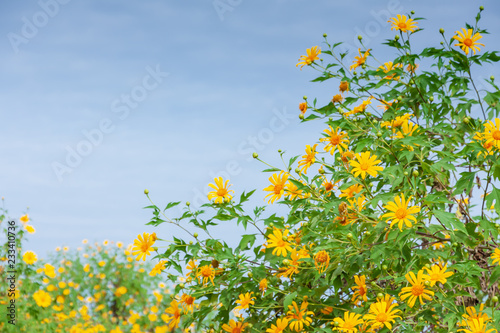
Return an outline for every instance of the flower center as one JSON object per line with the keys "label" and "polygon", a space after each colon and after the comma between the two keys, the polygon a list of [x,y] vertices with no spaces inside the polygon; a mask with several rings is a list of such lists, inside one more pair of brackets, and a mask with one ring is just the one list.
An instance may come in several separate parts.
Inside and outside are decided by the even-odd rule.
{"label": "flower center", "polygon": [[147,252],[149,248],[149,244],[147,243],[143,243],[141,246],[141,251],[143,252]]}
{"label": "flower center", "polygon": [[405,208],[399,208],[395,213],[396,218],[401,219],[402,219],[406,218],[407,214],[407,212]]}
{"label": "flower center", "polygon": [[241,328],[237,327],[236,327],[232,329],[232,333],[241,333]]}
{"label": "flower center", "polygon": [[322,263],[326,262],[328,258],[327,259],[327,254],[323,252],[319,252],[321,253],[318,253],[317,258],[317,262],[321,262]]}
{"label": "flower center", "polygon": [[333,184],[328,182],[328,183],[325,184],[325,190],[328,191],[332,190],[333,188]]}
{"label": "flower center", "polygon": [[422,285],[416,285],[412,287],[412,295],[417,296],[419,296],[423,294],[424,288]]}
{"label": "flower center", "polygon": [[407,24],[404,22],[400,22],[398,25],[399,28],[403,30],[407,29]]}
{"label": "flower center", "polygon": [[210,277],[212,274],[212,270],[208,267],[206,267],[202,269],[201,274],[202,275],[205,277]]}
{"label": "flower center", "polygon": [[496,140],[500,140],[500,132],[499,130],[495,130],[492,134],[493,139]]}
{"label": "flower center", "polygon": [[386,313],[379,313],[376,318],[377,321],[383,323],[387,321],[388,317]]}
{"label": "flower center", "polygon": [[359,168],[364,171],[368,170],[369,169],[369,165],[368,162],[362,162],[361,164],[360,162],[360,166]]}
{"label": "flower center", "polygon": [[473,41],[471,39],[467,38],[465,40],[464,38],[463,44],[467,46],[467,47],[471,47],[473,43]]}
{"label": "flower center", "polygon": [[280,247],[284,247],[285,246],[285,242],[283,240],[279,240],[277,243],[277,246]]}
{"label": "flower center", "polygon": [[217,190],[217,195],[221,197],[225,196],[227,194],[227,190],[223,188]]}
{"label": "flower center", "polygon": [[283,189],[284,186],[280,184],[276,185],[274,187],[274,193],[276,194],[280,194]]}
{"label": "flower center", "polygon": [[440,274],[436,273],[434,273],[430,275],[430,280],[433,281],[439,281],[440,279]]}
{"label": "flower center", "polygon": [[359,292],[360,296],[364,296],[366,294],[366,290],[364,286],[360,286],[359,288]]}
{"label": "flower center", "polygon": [[331,144],[334,145],[338,145],[340,141],[340,136],[336,134],[333,134],[330,139]]}

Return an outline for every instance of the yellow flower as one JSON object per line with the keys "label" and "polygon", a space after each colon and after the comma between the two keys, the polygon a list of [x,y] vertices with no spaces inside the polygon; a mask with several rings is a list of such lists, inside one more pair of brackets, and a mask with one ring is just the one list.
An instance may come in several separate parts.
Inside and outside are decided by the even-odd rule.
{"label": "yellow flower", "polygon": [[341,131],[338,126],[334,131],[330,125],[329,128],[323,131],[328,135],[318,141],[323,142],[328,142],[324,149],[325,151],[330,152],[331,155],[334,155],[336,148],[341,154],[343,151],[343,149],[348,149],[347,145],[349,144],[348,136],[346,132]]}
{"label": "yellow flower", "polygon": [[279,175],[275,173],[269,179],[269,180],[272,184],[264,189],[264,191],[272,192],[265,196],[266,199],[268,196],[272,196],[271,197],[268,202],[269,203],[273,203],[278,199],[280,199],[283,195],[285,191],[285,186],[289,175],[283,171],[282,170],[279,174]]}
{"label": "yellow flower", "polygon": [[340,85],[339,86],[339,91],[342,93],[349,91],[349,82],[345,81],[341,81]]}
{"label": "yellow flower", "polygon": [[302,114],[304,114],[307,110],[307,102],[304,102],[299,104],[299,108]]}
{"label": "yellow flower", "polygon": [[391,30],[395,29],[404,32],[409,32],[407,31],[413,32],[417,28],[416,23],[413,19],[409,18],[408,18],[404,15],[397,14],[397,18],[392,17],[389,21],[392,25]]}
{"label": "yellow flower", "polygon": [[241,321],[237,322],[235,320],[231,319],[229,323],[229,326],[228,324],[224,324],[222,327],[226,332],[233,333],[243,333],[248,323],[240,322]]}
{"label": "yellow flower", "polygon": [[411,64],[410,62],[406,68],[407,71],[413,74],[415,74],[416,70],[417,68],[418,70],[419,65],[417,64]]}
{"label": "yellow flower", "polygon": [[153,247],[152,246],[155,242],[154,237],[148,233],[144,232],[143,235],[138,235],[137,239],[134,240],[134,244],[132,250],[132,255],[137,255],[136,260],[137,261],[141,260],[145,261],[147,256],[150,255],[151,251],[153,251]]}
{"label": "yellow flower", "polygon": [[473,30],[471,29],[466,30],[465,28],[462,28],[462,32],[460,31],[456,31],[457,35],[453,36],[453,39],[457,40],[459,43],[455,44],[455,46],[460,46],[467,56],[469,52],[469,48],[473,50],[474,54],[476,54],[476,50],[480,52],[480,48],[476,45],[480,45],[484,47],[485,45],[481,43],[476,43],[476,42],[483,37],[478,33],[473,34]]}
{"label": "yellow flower", "polygon": [[194,302],[196,298],[190,295],[184,293],[181,297],[181,304],[182,304],[185,311],[189,311],[192,312],[194,308],[195,305]]}
{"label": "yellow flower", "polygon": [[321,250],[314,256],[315,266],[318,271],[320,274],[322,273],[328,268],[330,260],[329,254],[324,250]]}
{"label": "yellow flower", "polygon": [[484,310],[484,303],[481,303],[479,310],[478,312],[475,308],[476,307],[470,306],[465,309],[467,313],[462,315],[462,317],[466,319],[459,324],[462,326],[467,326],[467,321],[471,321],[473,319],[483,319],[485,323],[487,323],[491,321],[491,319],[487,314],[483,312]]}
{"label": "yellow flower", "polygon": [[263,296],[265,292],[266,291],[268,286],[268,282],[266,278],[262,279],[259,283],[259,289],[262,293]]}
{"label": "yellow flower", "polygon": [[37,262],[37,255],[32,251],[26,251],[23,255],[23,261],[28,265],[32,265]]}
{"label": "yellow flower", "polygon": [[170,330],[172,330],[176,328],[178,328],[180,320],[181,312],[178,306],[178,302],[176,300],[172,300],[169,307],[164,311],[168,314],[170,314],[170,316],[163,314],[161,317],[164,322],[168,325]]}
{"label": "yellow flower", "polygon": [[34,298],[36,303],[38,306],[46,308],[49,307],[52,301],[50,294],[43,290],[39,290],[33,294],[33,298]]}
{"label": "yellow flower", "polygon": [[498,263],[500,266],[500,248],[495,248],[493,253],[491,255],[491,259],[493,259],[492,265],[493,264]]}
{"label": "yellow flower", "polygon": [[381,127],[391,127],[394,132],[396,129],[396,127],[399,127],[403,125],[409,118],[413,116],[413,114],[406,114],[402,116],[398,116],[394,119],[390,121],[385,121],[381,123]]}
{"label": "yellow flower", "polygon": [[47,263],[46,265],[45,263],[43,270],[46,276],[51,277],[49,278],[54,278],[56,275],[55,271],[55,267]]}
{"label": "yellow flower", "polygon": [[350,66],[350,70],[356,69],[356,68],[365,64],[367,57],[369,54],[370,49],[368,49],[362,56],[360,48],[359,50],[358,48],[359,56],[355,56],[355,60],[353,61],[353,65]]}
{"label": "yellow flower", "polygon": [[337,317],[333,319],[333,322],[335,326],[335,330],[338,330],[342,332],[352,333],[356,333],[358,331],[356,327],[355,326],[359,325],[364,323],[362,319],[361,318],[361,314],[357,314],[352,312],[348,311],[344,312],[344,318]]}
{"label": "yellow flower", "polygon": [[213,285],[214,285],[215,270],[209,265],[206,265],[199,268],[196,276],[200,279],[200,283],[202,280],[202,284],[205,285],[207,285],[209,278]]}
{"label": "yellow flower", "polygon": [[[400,64],[393,65],[393,63],[389,61],[390,62],[385,62],[384,65],[379,67],[379,69],[382,69],[386,74],[389,72],[398,68],[402,68],[402,65]],[[391,79],[398,80],[401,78],[398,76],[396,76],[396,73],[393,73],[393,74],[385,76],[384,79],[386,79],[390,80]]]}
{"label": "yellow flower", "polygon": [[232,196],[228,193],[234,193],[234,191],[232,190],[228,190],[228,187],[233,186],[231,185],[228,186],[229,179],[225,181],[225,184],[222,177],[217,177],[219,178],[214,178],[215,185],[213,184],[209,184],[209,187],[213,188],[216,191],[212,191],[208,193],[208,200],[212,200],[214,197],[215,199],[214,203],[219,204],[219,203],[223,203],[225,201],[229,202],[232,198]]}
{"label": "yellow flower", "polygon": [[316,148],[318,144],[315,144],[311,147],[310,145],[306,145],[306,151],[305,149],[306,154],[302,156],[302,160],[298,161],[298,166],[301,167],[302,165],[301,172],[305,173],[306,175],[308,169],[315,161],[315,157],[317,153]]}
{"label": "yellow flower", "polygon": [[362,179],[365,179],[367,173],[368,174],[373,177],[376,177],[378,172],[383,170],[383,167],[376,165],[382,162],[376,158],[378,158],[376,155],[370,156],[370,152],[364,152],[362,153],[357,153],[355,156],[357,161],[353,160],[349,161],[350,165],[353,166],[352,172],[354,175],[356,177],[361,174]]}
{"label": "yellow flower", "polygon": [[276,325],[272,324],[271,327],[266,330],[266,333],[281,333],[287,328],[289,320],[286,318],[280,318],[278,319],[277,320]]}
{"label": "yellow flower", "polygon": [[165,268],[165,264],[168,262],[165,260],[160,260],[153,268],[149,274],[151,276],[156,276],[157,274],[161,274],[161,273]]}
{"label": "yellow flower", "polygon": [[331,101],[333,104],[342,102],[343,100],[343,99],[342,95],[338,94],[337,94],[333,96]]}
{"label": "yellow flower", "polygon": [[354,277],[356,286],[350,288],[354,291],[352,298],[352,302],[353,301],[355,305],[357,305],[362,301],[367,301],[367,295],[366,276],[364,275],[360,276],[356,275]]}
{"label": "yellow flower", "polygon": [[389,220],[392,220],[390,227],[392,228],[394,224],[398,224],[400,231],[402,231],[403,222],[408,228],[412,228],[412,223],[410,220],[417,222],[417,220],[412,214],[418,213],[420,211],[420,207],[416,206],[408,207],[409,202],[412,198],[412,195],[406,201],[403,193],[401,196],[397,196],[394,198],[394,202],[390,202],[384,207],[391,212],[385,214],[380,217],[389,217]]}
{"label": "yellow flower", "polygon": [[195,272],[194,272],[197,268],[197,262],[194,260],[190,260],[187,265],[186,268],[189,272],[186,275],[187,278],[189,278],[195,275]]}
{"label": "yellow flower", "polygon": [[121,286],[117,288],[115,292],[115,296],[119,297],[123,295],[127,292],[127,288],[123,286]]}
{"label": "yellow flower", "polygon": [[280,268],[280,272],[277,274],[275,274],[279,277],[283,277],[282,276],[286,277],[290,279],[292,278],[293,274],[297,274],[299,271],[299,264],[300,266],[299,260],[303,259],[304,258],[309,258],[310,256],[306,250],[302,249],[298,251],[295,249],[293,249],[290,254],[291,262],[287,259],[285,259],[289,262],[286,264],[287,267]]}
{"label": "yellow flower", "polygon": [[367,100],[363,101],[362,104],[359,105],[355,107],[350,111],[345,113],[344,116],[347,117],[348,117],[354,114],[360,113],[365,111],[368,106],[369,105],[371,104],[371,100],[374,98],[370,96]]}
{"label": "yellow flower", "polygon": [[294,300],[292,303],[293,304],[288,306],[289,311],[287,312],[287,316],[286,318],[290,321],[289,324],[290,329],[299,332],[303,330],[304,325],[308,326],[311,324],[312,320],[308,315],[314,315],[314,312],[310,311],[307,311],[308,302],[304,301],[301,305],[300,309]]}
{"label": "yellow flower", "polygon": [[252,297],[253,292],[249,293],[248,292],[245,294],[240,294],[239,296],[239,300],[236,301],[237,304],[240,304],[234,309],[237,311],[249,308],[250,305],[254,305],[256,303],[252,300],[256,298],[254,297]]}
{"label": "yellow flower", "polygon": [[487,330],[487,325],[484,320],[484,319],[481,318],[477,319],[473,319],[467,320],[467,327],[469,328],[463,329],[459,329],[456,331],[462,331],[466,333],[483,333],[498,332],[497,330],[492,328],[492,329]]}
{"label": "yellow flower", "polygon": [[347,189],[341,190],[341,194],[338,196],[341,198],[343,197],[348,198],[352,198],[356,195],[354,194],[360,193],[363,188],[364,187],[360,184],[356,184],[349,186]]}
{"label": "yellow flower", "polygon": [[424,274],[423,270],[419,270],[416,277],[413,272],[406,273],[405,277],[412,286],[402,288],[402,290],[399,294],[402,301],[408,298],[407,302],[409,307],[412,308],[418,298],[422,306],[424,302],[423,299],[432,300],[432,297],[435,293],[426,289],[424,282],[430,278]]}
{"label": "yellow flower", "polygon": [[392,325],[391,322],[395,322],[394,318],[402,318],[396,314],[401,311],[398,309],[393,309],[398,305],[395,303],[390,305],[383,301],[381,302],[372,303],[370,306],[369,314],[365,315],[364,319],[369,321],[373,329],[381,328],[385,325],[388,329],[392,329]]}
{"label": "yellow flower", "polygon": [[315,46],[307,50],[307,56],[302,55],[299,59],[299,63],[297,63],[296,67],[300,65],[301,65],[301,71],[304,65],[311,65],[315,60],[319,60],[319,59],[318,55],[321,54],[321,48],[318,49],[318,46]]}
{"label": "yellow flower", "polygon": [[289,180],[286,184],[285,188],[286,196],[289,196],[289,199],[292,200],[296,199],[297,197],[301,199],[308,197],[312,194],[308,193],[302,193],[304,192],[303,190],[299,190],[297,186],[293,183],[290,181]]}
{"label": "yellow flower", "polygon": [[482,139],[485,140],[483,147],[487,148],[491,148],[491,145],[495,146],[496,148],[500,148],[500,119],[498,118],[494,118],[495,122],[491,121],[492,120],[487,121],[484,125],[484,131],[482,134]]}
{"label": "yellow flower", "polygon": [[33,226],[29,225],[25,225],[25,229],[28,233],[32,234],[35,233],[35,228]]}
{"label": "yellow flower", "polygon": [[439,265],[433,265],[430,269],[424,266],[424,270],[426,270],[428,274],[428,280],[430,283],[431,288],[433,286],[438,282],[442,283],[442,284],[446,283],[448,277],[449,277],[455,273],[451,272],[452,271],[446,272],[447,267],[447,263],[443,268]]}
{"label": "yellow flower", "polygon": [[20,221],[24,224],[28,223],[29,221],[29,216],[30,215],[26,214],[20,217]]}
{"label": "yellow flower", "polygon": [[287,251],[292,251],[291,245],[288,241],[287,236],[290,230],[286,230],[282,233],[281,229],[274,228],[273,234],[269,235],[267,248],[275,248],[271,254],[286,257],[287,255]]}

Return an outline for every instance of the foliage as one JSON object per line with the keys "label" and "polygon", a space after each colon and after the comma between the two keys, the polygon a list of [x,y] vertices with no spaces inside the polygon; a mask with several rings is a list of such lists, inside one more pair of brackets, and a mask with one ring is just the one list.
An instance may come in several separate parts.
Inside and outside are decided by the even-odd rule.
{"label": "foliage", "polygon": [[[104,241],[103,243],[88,244],[87,240],[82,241],[85,245],[73,251],[66,247],[59,248],[46,260],[38,259],[35,253],[31,261],[26,255],[28,230],[32,223],[28,215],[23,215],[20,220],[8,218],[7,210],[3,209],[0,212],[0,226],[8,241],[8,221],[15,221],[15,243],[5,242],[0,249],[0,302],[2,309],[2,317],[0,323],[0,332],[68,332],[75,333],[114,332],[140,332],[141,329],[158,332],[168,332],[168,327],[162,318],[166,318],[167,300],[173,297],[158,275],[154,277],[149,275],[149,265],[134,261],[131,251],[131,245],[126,249],[121,242]],[[12,275],[10,266],[12,262],[7,259],[14,260],[16,294],[9,295],[10,283],[3,283]],[[5,310],[13,299],[16,310],[15,325],[11,324]]]}
{"label": "foliage", "polygon": [[[418,51],[412,46],[412,38],[427,38],[418,25],[423,21],[412,14],[391,19],[392,27],[399,35],[383,43],[396,54],[392,61],[378,62],[375,50],[367,50],[360,39],[360,49],[352,64],[346,64],[349,55],[338,51],[340,43],[331,44],[324,35],[326,49],[310,48],[297,65],[318,70],[321,75],[313,81],[339,84],[339,91],[328,104],[321,106],[305,97],[299,108],[302,121],[324,121],[326,130],[316,144],[308,143],[305,155],[292,157],[282,166],[268,166],[270,185],[264,189],[270,202],[288,207],[287,216],[264,215],[265,207],[257,207],[250,213],[244,204],[255,191],[232,195],[220,177],[207,198],[215,200],[194,211],[187,202],[181,217],[170,218],[168,208],[180,202],[171,203],[163,210],[153,203],[151,225],[175,224],[187,233],[187,239],[176,236],[165,251],[157,251],[156,258],[168,260],[166,276],[174,284],[180,276],[187,281],[176,285],[174,293],[192,295],[200,308],[195,312],[180,312],[179,330],[194,324],[197,332],[358,332],[493,332],[500,324],[498,309],[498,284],[500,255],[498,214],[500,210],[500,164],[496,161],[500,151],[499,89],[493,77],[480,84],[489,88],[478,89],[472,74],[473,67],[500,61],[499,53],[480,51],[478,39],[487,31],[478,28],[482,7],[473,26],[466,24],[466,30],[448,39],[442,29],[442,46],[431,46]],[[211,226],[231,223],[239,224],[246,231],[235,249],[210,233]],[[189,231],[188,224],[200,230],[204,237]],[[285,153],[279,152],[284,162]]]}

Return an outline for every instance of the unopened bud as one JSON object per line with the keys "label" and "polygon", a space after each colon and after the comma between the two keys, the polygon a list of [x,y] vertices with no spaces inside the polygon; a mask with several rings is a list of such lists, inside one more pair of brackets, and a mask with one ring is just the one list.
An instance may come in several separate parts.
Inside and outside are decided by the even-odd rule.
{"label": "unopened bud", "polygon": [[147,189],[145,189],[144,192],[144,194],[147,194],[145,195],[149,194],[149,190]]}
{"label": "unopened bud", "polygon": [[256,157],[257,159],[259,155],[255,152],[252,154],[252,157],[256,159]]}

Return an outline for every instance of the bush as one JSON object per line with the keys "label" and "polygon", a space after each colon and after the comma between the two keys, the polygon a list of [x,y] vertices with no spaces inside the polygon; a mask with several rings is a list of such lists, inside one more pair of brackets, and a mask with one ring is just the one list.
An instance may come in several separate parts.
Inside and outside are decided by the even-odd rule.
{"label": "bush", "polygon": [[[18,219],[7,218],[7,210],[0,210],[1,225],[7,241],[0,249],[1,266],[0,271],[1,282],[14,275],[12,291],[10,283],[0,283],[0,303],[3,310],[12,303],[15,307],[14,316],[10,317],[2,315],[0,326],[0,332],[65,332],[78,333],[113,332],[140,332],[144,330],[152,332],[167,332],[169,328],[164,323],[167,318],[165,299],[173,297],[158,275],[150,276],[150,266],[136,261],[132,255],[132,244],[125,248],[121,242],[106,241],[91,245],[84,239],[84,246],[75,250],[60,246],[47,260],[38,259],[34,251],[26,251],[27,232],[36,232],[27,214]],[[8,228],[15,224],[15,229]]]}
{"label": "bush", "polygon": [[[302,121],[325,121],[325,129],[317,143],[306,146],[305,155],[288,158],[282,151],[283,166],[269,166],[264,172],[273,173],[265,190],[268,204],[281,204],[289,209],[285,216],[265,215],[265,205],[248,211],[245,203],[254,192],[233,193],[227,180],[217,177],[207,198],[212,201],[196,211],[187,203],[181,217],[168,217],[168,209],[181,202],[169,203],[164,210],[153,204],[147,207],[152,210],[151,225],[174,224],[182,229],[187,238],[175,237],[165,251],[156,251],[156,258],[166,259],[166,275],[172,284],[182,277],[186,282],[175,286],[174,295],[188,294],[195,299],[200,309],[193,312],[181,311],[179,320],[167,322],[173,327],[186,328],[194,323],[196,332],[390,332],[494,332],[500,325],[498,313],[498,285],[500,259],[498,213],[500,209],[500,165],[497,161],[500,149],[499,89],[493,77],[480,83],[490,88],[478,89],[472,74],[474,67],[500,61],[499,53],[481,51],[481,37],[487,32],[480,28],[481,8],[473,25],[466,24],[451,37],[441,29],[443,43],[417,51],[412,44],[413,38],[426,38],[414,13],[390,19],[397,36],[383,43],[394,51],[395,59],[382,63],[375,58],[376,51],[364,47],[361,35],[359,53],[351,64],[348,55],[338,51],[340,43],[329,43],[326,34],[323,50],[315,46],[299,59],[297,66],[313,68],[321,73],[315,82],[336,82],[340,89],[325,106],[306,97],[299,107]],[[237,223],[246,231],[237,247],[232,248],[209,232],[218,223]],[[137,255],[154,250],[155,238],[137,239]],[[187,224],[199,229],[203,237],[189,231]]]}

